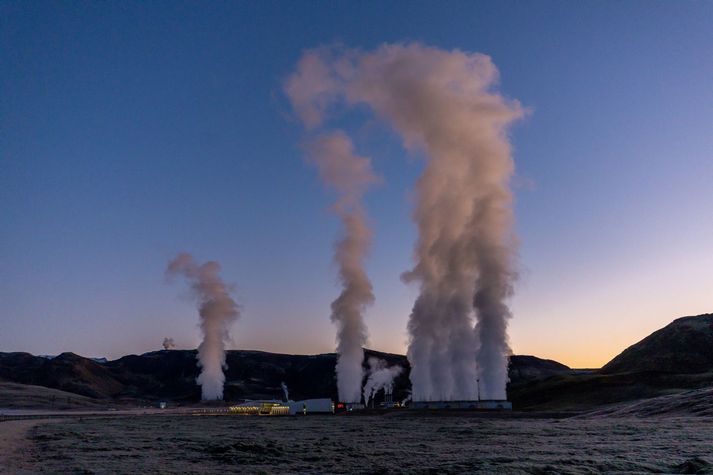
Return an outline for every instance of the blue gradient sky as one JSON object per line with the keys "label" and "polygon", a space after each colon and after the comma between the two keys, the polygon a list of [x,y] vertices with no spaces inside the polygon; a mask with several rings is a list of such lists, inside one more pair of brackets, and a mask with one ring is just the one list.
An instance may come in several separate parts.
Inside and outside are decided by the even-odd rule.
{"label": "blue gradient sky", "polygon": [[[180,285],[166,285],[163,274],[166,262],[181,250],[222,263],[225,280],[235,283],[244,316],[233,329],[234,347],[305,353],[332,351],[335,343],[328,305],[339,291],[331,258],[337,223],[327,210],[331,197],[320,187],[315,171],[301,161],[299,124],[291,118],[280,86],[304,49],[335,42],[370,49],[384,42],[411,41],[490,54],[501,72],[501,92],[533,110],[512,132],[517,170],[517,226],[521,241],[521,276],[513,303],[511,335],[514,352],[553,358],[574,366],[598,366],[630,344],[678,316],[713,312],[713,2],[213,2],[207,3],[145,2],[1,2],[0,10],[0,351],[118,356],[157,349],[166,335],[188,349],[199,343],[196,312]],[[404,152],[392,133],[373,120],[355,131],[358,153],[371,156],[384,182],[366,198],[375,228],[375,243],[368,265],[377,300],[367,317],[373,349],[405,352],[407,318],[417,291],[400,282],[399,274],[410,267],[414,238],[409,193],[423,161]]]}

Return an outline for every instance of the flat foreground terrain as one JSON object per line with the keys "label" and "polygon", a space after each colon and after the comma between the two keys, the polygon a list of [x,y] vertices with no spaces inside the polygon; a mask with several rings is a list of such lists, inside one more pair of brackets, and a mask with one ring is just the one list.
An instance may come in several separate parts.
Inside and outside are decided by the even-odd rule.
{"label": "flat foreground terrain", "polygon": [[[3,455],[6,472],[88,473],[422,473],[713,473],[713,420],[706,418],[654,418],[546,419],[496,418],[419,415],[402,413],[379,416],[333,416],[281,417],[156,415],[54,420],[51,424],[41,421],[28,427],[22,454]],[[0,422],[0,433],[7,427],[18,422]]]}

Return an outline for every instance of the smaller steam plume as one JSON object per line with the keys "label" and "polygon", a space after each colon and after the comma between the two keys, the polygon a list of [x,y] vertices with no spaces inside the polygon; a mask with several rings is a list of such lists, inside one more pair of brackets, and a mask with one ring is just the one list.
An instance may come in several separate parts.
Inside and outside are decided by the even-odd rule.
{"label": "smaller steam plume", "polygon": [[342,221],[343,235],[336,245],[334,258],[339,268],[339,275],[342,285],[342,292],[331,304],[332,313],[331,319],[337,326],[337,362],[336,367],[338,392],[341,402],[358,402],[361,396],[361,385],[363,377],[363,347],[367,340],[367,330],[363,317],[364,309],[374,301],[371,283],[365,271],[363,261],[371,242],[371,233],[362,203],[362,197],[369,186],[378,181],[371,168],[370,158],[355,154],[351,140],[341,131],[319,135],[306,145],[308,160],[318,168],[321,179],[325,185],[338,193],[338,200],[333,206],[333,211]]}
{"label": "smaller steam plume", "polygon": [[377,358],[371,357],[368,361],[370,367],[368,378],[363,390],[364,404],[368,405],[369,401],[379,390],[383,389],[385,394],[392,394],[394,379],[402,373],[403,368],[397,365],[389,367],[385,361]]}
{"label": "smaller steam plume", "polygon": [[214,261],[209,261],[203,264],[197,264],[189,253],[181,253],[169,263],[166,272],[168,278],[180,275],[187,280],[198,303],[200,319],[200,327],[203,334],[203,340],[198,349],[198,363],[201,368],[201,372],[196,381],[202,386],[202,400],[219,400],[223,398],[223,389],[225,378],[224,371],[226,367],[226,346],[229,340],[229,327],[240,317],[238,306],[229,294],[229,289],[219,275],[220,265]]}
{"label": "smaller steam plume", "polygon": [[175,348],[175,346],[176,346],[174,341],[173,338],[171,338],[166,337],[163,341],[163,346],[164,350],[169,350]]}
{"label": "smaller steam plume", "polygon": [[409,390],[409,394],[400,402],[401,406],[405,406],[406,404],[412,400],[412,396]]}
{"label": "smaller steam plume", "polygon": [[281,382],[281,386],[283,393],[285,402],[289,401],[289,393],[288,388],[285,382]]}

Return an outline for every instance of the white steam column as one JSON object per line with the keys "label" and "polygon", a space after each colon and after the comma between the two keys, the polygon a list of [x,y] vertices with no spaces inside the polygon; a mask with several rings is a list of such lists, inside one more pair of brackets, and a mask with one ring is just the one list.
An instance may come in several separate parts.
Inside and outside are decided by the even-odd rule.
{"label": "white steam column", "polygon": [[[363,348],[367,340],[367,330],[363,316],[366,307],[374,302],[371,283],[365,271],[363,262],[371,242],[371,232],[361,199],[369,187],[379,181],[372,171],[370,158],[357,155],[351,140],[341,130],[322,132],[306,141],[305,149],[308,162],[317,167],[321,180],[326,187],[336,192],[338,197],[331,210],[339,217],[342,225],[342,236],[336,244],[334,258],[338,266],[342,290],[340,294],[331,304],[331,319],[337,327],[337,356],[336,371],[339,400],[349,403],[360,403],[363,374]],[[291,78],[286,87],[288,94],[292,99],[291,86],[295,84]],[[309,129],[313,124],[308,119],[304,123]]]}
{"label": "white steam column", "polygon": [[425,170],[416,184],[414,219],[418,232],[414,266],[403,278],[418,285],[420,291],[409,319],[410,342],[408,352],[413,401],[476,401],[478,378],[484,400],[502,400],[506,398],[507,367],[510,350],[507,333],[508,320],[511,316],[507,303],[516,274],[514,262],[517,241],[513,231],[512,193],[509,185],[514,169],[507,128],[525,113],[517,101],[507,99],[495,91],[499,73],[489,56],[457,50],[448,51],[415,43],[383,45],[372,51],[325,46],[304,53],[286,87],[293,107],[304,123],[314,127],[324,123],[333,112],[349,108],[367,108],[396,132],[407,149],[421,152],[426,158]]}
{"label": "white steam column", "polygon": [[226,347],[229,340],[229,327],[239,318],[239,310],[237,304],[229,295],[228,288],[219,275],[220,265],[216,262],[210,261],[200,265],[196,263],[191,255],[187,253],[181,253],[169,263],[166,271],[167,277],[171,278],[177,275],[181,275],[186,278],[198,303],[200,319],[200,327],[203,334],[203,340],[198,349],[198,364],[202,370],[196,381],[202,388],[202,401],[223,400],[226,362]]}

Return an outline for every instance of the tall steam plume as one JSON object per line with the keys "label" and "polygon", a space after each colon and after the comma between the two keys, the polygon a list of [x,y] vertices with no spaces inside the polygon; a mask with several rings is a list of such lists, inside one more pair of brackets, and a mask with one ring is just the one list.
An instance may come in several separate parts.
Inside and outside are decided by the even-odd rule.
{"label": "tall steam plume", "polygon": [[200,319],[200,327],[203,334],[203,340],[198,349],[198,363],[201,368],[201,372],[197,379],[197,383],[202,386],[202,400],[219,400],[223,398],[223,390],[225,378],[224,371],[226,367],[226,346],[229,339],[229,329],[239,316],[238,304],[230,297],[228,288],[219,275],[220,265],[213,260],[200,265],[187,253],[181,253],[169,263],[166,272],[168,278],[180,275],[186,278],[198,303]]}
{"label": "tall steam plume", "polygon": [[474,399],[477,395],[476,380],[480,379],[481,393],[487,399],[504,399],[507,379],[507,359],[510,352],[507,334],[507,322],[511,315],[506,302],[512,291],[516,242],[513,232],[512,194],[508,185],[514,169],[507,133],[508,126],[525,113],[518,102],[505,100],[494,88],[498,78],[498,71],[488,56],[456,50],[448,51],[412,43],[382,46],[371,52],[337,48],[323,48],[305,52],[285,87],[295,110],[307,126],[318,127],[339,103],[350,107],[365,105],[394,129],[408,149],[422,151],[427,159],[425,169],[416,186],[414,218],[418,231],[414,268],[403,275],[405,281],[419,283],[420,291],[409,320],[411,377],[413,400],[435,400]]}
{"label": "tall steam plume", "polygon": [[309,161],[315,165],[324,184],[337,192],[339,197],[332,209],[342,222],[343,236],[336,244],[334,257],[339,267],[339,274],[342,285],[342,292],[331,304],[331,319],[337,326],[337,361],[336,368],[339,399],[346,402],[360,402],[363,373],[363,347],[367,339],[367,330],[363,318],[364,308],[374,301],[371,283],[363,267],[363,259],[370,245],[371,235],[361,202],[364,192],[376,179],[371,170],[370,158],[355,155],[351,140],[339,131],[323,134],[308,142],[305,147]]}

